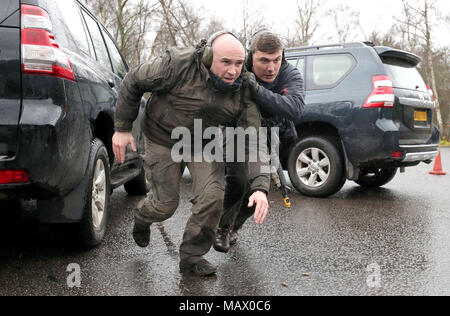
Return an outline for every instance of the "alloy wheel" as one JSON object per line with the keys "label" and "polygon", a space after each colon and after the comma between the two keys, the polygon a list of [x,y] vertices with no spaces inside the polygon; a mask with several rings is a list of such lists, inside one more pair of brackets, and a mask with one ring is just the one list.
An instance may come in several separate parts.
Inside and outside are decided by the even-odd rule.
{"label": "alloy wheel", "polygon": [[298,156],[296,168],[297,173],[299,178],[302,183],[308,186],[313,187],[318,187],[324,184],[327,180],[330,174],[331,168],[330,159],[325,153],[325,152],[318,148],[307,148]]}
{"label": "alloy wheel", "polygon": [[92,216],[93,224],[96,229],[99,229],[101,225],[105,212],[106,190],[106,175],[105,166],[102,160],[98,159],[94,172],[93,182],[92,187]]}

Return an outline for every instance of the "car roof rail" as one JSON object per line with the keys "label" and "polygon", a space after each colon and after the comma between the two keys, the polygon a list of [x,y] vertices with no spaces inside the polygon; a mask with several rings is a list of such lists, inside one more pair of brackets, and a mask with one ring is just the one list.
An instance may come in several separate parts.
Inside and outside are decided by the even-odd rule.
{"label": "car roof rail", "polygon": [[285,50],[287,53],[297,51],[305,51],[320,50],[335,49],[350,48],[361,47],[370,46],[374,46],[374,44],[370,42],[347,42],[349,43],[328,44],[324,45],[312,46],[304,46],[300,47],[286,48]]}

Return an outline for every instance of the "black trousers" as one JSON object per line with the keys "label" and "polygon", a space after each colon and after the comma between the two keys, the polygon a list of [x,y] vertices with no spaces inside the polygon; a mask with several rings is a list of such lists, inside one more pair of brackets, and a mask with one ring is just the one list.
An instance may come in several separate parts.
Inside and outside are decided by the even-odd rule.
{"label": "black trousers", "polygon": [[248,164],[236,162],[237,163],[226,163],[226,181],[223,210],[219,224],[219,228],[231,228],[235,231],[239,230],[248,218],[254,214],[255,206],[248,208],[248,202],[250,195],[251,197],[248,169]]}

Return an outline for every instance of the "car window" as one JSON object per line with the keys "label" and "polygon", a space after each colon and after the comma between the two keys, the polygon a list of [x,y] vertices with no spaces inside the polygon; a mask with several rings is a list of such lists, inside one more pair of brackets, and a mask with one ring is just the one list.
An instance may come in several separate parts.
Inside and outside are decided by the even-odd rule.
{"label": "car window", "polygon": [[408,63],[402,61],[398,59],[383,59],[384,64],[389,76],[393,83],[394,87],[407,89],[414,90],[419,90],[427,93],[427,87],[420,74],[415,67],[413,67]]}
{"label": "car window", "polygon": [[304,71],[305,59],[303,58],[300,58],[296,59],[287,59],[288,62],[299,70],[302,76],[303,79],[304,77]]}
{"label": "car window", "polygon": [[94,47],[97,59],[103,66],[112,71],[112,68],[108,53],[102,36],[100,32],[100,29],[97,22],[91,17],[83,11],[83,15],[87,24],[92,40]]}
{"label": "car window", "polygon": [[305,60],[304,58],[300,58],[298,61],[297,67],[300,72],[302,76],[302,78],[305,78],[304,73],[305,69],[304,71]]}
{"label": "car window", "polygon": [[92,46],[90,43],[86,30],[85,25],[80,14],[79,8],[77,4],[72,0],[58,0],[57,3],[65,23],[68,27],[71,34],[75,42],[76,46],[84,52],[94,57]]}
{"label": "car window", "polygon": [[287,61],[292,65],[295,67],[297,67],[298,59],[288,59]]}
{"label": "car window", "polygon": [[2,3],[0,7],[0,24],[4,22],[4,20],[17,10],[19,9],[19,1],[15,0],[2,0]]}
{"label": "car window", "polygon": [[328,55],[318,55],[309,57],[308,68],[311,74],[308,79],[309,89],[322,89],[331,88],[337,86],[342,79],[353,69],[356,63],[354,57],[348,54],[332,54]]}
{"label": "car window", "polygon": [[127,68],[122,58],[122,57],[113,41],[109,35],[103,30],[102,30],[104,38],[107,44],[108,49],[110,53],[111,59],[113,65],[114,71],[119,77],[123,79],[125,76],[127,72]]}

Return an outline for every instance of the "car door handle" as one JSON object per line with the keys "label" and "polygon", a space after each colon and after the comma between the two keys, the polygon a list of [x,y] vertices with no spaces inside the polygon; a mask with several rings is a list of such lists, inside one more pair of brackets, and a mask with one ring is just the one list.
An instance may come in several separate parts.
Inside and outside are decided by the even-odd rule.
{"label": "car door handle", "polygon": [[113,80],[108,80],[107,82],[110,87],[113,88],[115,87],[115,84]]}

